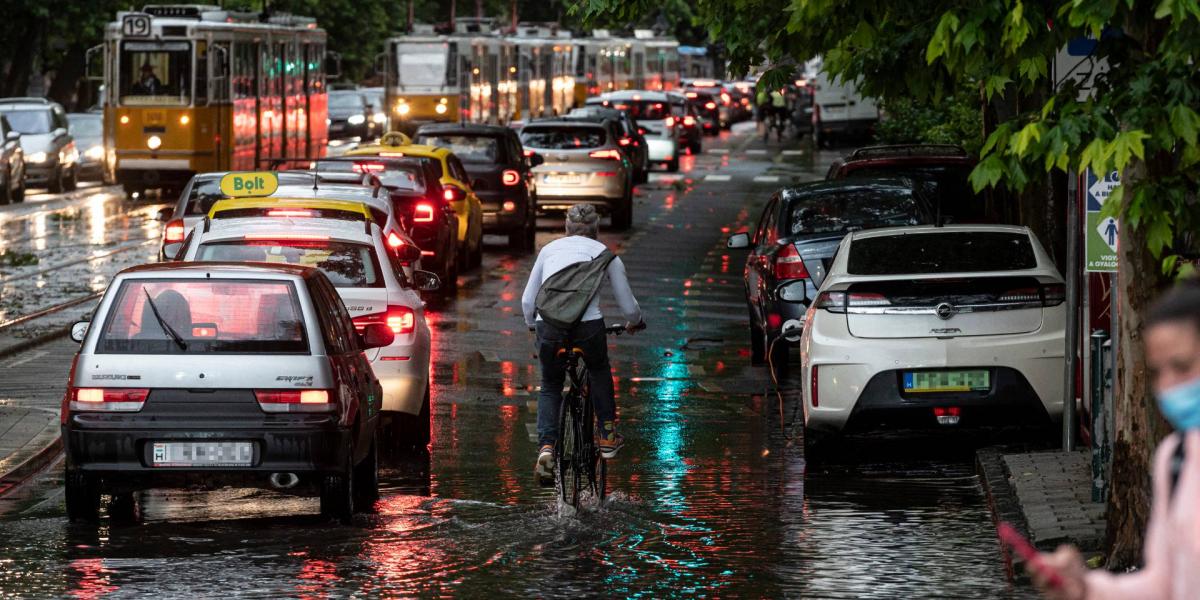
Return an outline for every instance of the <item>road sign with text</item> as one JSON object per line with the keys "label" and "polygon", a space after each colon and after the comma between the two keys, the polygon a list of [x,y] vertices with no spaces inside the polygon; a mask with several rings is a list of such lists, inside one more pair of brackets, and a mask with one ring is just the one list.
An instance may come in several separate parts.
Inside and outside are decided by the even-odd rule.
{"label": "road sign with text", "polygon": [[1090,272],[1117,272],[1117,255],[1119,224],[1115,218],[1102,215],[1102,210],[1111,193],[1120,183],[1120,173],[1115,171],[1099,176],[1089,168],[1085,173],[1086,219],[1084,224],[1085,256],[1085,271]]}

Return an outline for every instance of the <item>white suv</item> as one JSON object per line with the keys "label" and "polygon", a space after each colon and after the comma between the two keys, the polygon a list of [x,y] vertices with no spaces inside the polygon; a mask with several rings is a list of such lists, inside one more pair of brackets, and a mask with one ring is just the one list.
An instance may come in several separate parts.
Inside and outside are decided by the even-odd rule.
{"label": "white suv", "polygon": [[819,294],[807,312],[801,342],[805,444],[812,453],[824,436],[849,430],[1014,424],[1040,428],[1061,421],[1066,317],[1063,280],[1037,239],[1024,227],[973,225],[963,226],[889,228],[851,233],[842,240]]}
{"label": "white suv", "polygon": [[183,261],[221,261],[281,263],[315,267],[324,272],[338,291],[357,329],[361,331],[370,323],[386,324],[396,336],[390,345],[365,351],[383,390],[382,412],[394,438],[388,444],[394,449],[421,450],[429,443],[429,410],[430,332],[424,317],[424,306],[418,292],[436,289],[440,284],[436,275],[423,271],[414,271],[411,282],[397,254],[390,250],[378,224],[361,220],[304,217],[304,210],[290,210],[287,216],[259,216],[209,219],[207,227],[196,227],[184,251]]}

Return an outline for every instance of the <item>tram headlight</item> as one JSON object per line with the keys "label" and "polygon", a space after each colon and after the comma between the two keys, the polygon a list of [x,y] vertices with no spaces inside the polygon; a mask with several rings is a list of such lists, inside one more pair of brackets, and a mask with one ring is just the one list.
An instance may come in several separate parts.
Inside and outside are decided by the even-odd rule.
{"label": "tram headlight", "polygon": [[438,114],[445,114],[448,110],[446,104],[437,104],[435,107],[435,112]]}
{"label": "tram headlight", "polygon": [[373,114],[372,119],[376,124],[384,124],[386,121],[386,115],[382,112],[377,112]]}
{"label": "tram headlight", "polygon": [[160,137],[156,135],[152,135],[147,139],[146,143],[147,147],[151,150],[156,150],[161,147],[162,141]]}
{"label": "tram headlight", "polygon": [[365,115],[361,114],[355,114],[348,117],[347,122],[351,125],[360,125],[365,123],[366,119]]}
{"label": "tram headlight", "polygon": [[407,103],[401,103],[397,105],[396,110],[400,115],[408,115],[411,109]]}

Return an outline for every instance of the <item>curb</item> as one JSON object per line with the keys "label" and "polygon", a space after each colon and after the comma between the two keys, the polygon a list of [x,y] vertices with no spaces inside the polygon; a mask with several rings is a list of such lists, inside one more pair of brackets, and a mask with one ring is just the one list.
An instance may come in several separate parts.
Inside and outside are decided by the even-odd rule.
{"label": "curb", "polygon": [[33,455],[7,473],[0,475],[0,497],[19,487],[29,479],[54,461],[62,451],[64,446],[61,436],[56,436],[53,440]]}
{"label": "curb", "polygon": [[[1028,539],[1030,534],[1028,525],[1014,490],[1009,482],[1009,474],[1001,458],[1002,448],[990,447],[976,451],[976,470],[981,480],[994,523],[1007,522]],[[1031,580],[1024,568],[1024,562],[1020,557],[1013,554],[1007,546],[1000,544],[1008,578],[1010,582],[1022,584],[1031,584]],[[1053,548],[1038,548],[1042,550],[1053,550]]]}
{"label": "curb", "polygon": [[0,348],[0,359],[7,358],[33,348],[56,340],[69,335],[73,322],[51,330],[48,332],[32,338],[26,339],[6,347]]}

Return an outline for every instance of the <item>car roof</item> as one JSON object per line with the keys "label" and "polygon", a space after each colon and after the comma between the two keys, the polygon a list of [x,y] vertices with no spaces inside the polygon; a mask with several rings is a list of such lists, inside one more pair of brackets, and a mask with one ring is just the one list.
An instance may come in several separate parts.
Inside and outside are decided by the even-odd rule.
{"label": "car roof", "polygon": [[321,271],[313,267],[287,264],[228,262],[167,262],[165,263],[150,263],[127,268],[118,273],[117,277],[134,275],[167,278],[187,278],[206,279],[215,274],[219,277],[241,278],[288,279],[296,277],[308,278]]}
{"label": "car roof", "polygon": [[481,134],[486,134],[490,135],[503,134],[512,130],[508,127],[502,125],[480,124],[450,123],[428,123],[420,126],[416,131],[416,135],[440,133]]}
{"label": "car roof", "polygon": [[207,232],[203,232],[202,242],[239,239],[247,235],[276,235],[285,240],[289,235],[324,235],[333,239],[357,242],[370,244],[379,230],[377,225],[371,223],[372,230],[369,234],[360,223],[335,219],[317,218],[291,218],[249,217],[214,221]]}
{"label": "car roof", "polygon": [[664,101],[670,98],[666,92],[646,90],[621,90],[600,94],[599,100],[610,100],[614,99],[633,100]]}
{"label": "car roof", "polygon": [[213,204],[208,216],[212,218],[221,212],[246,209],[308,209],[342,211],[363,215],[368,222],[373,219],[368,208],[363,202],[348,200],[339,200],[304,198],[293,198],[274,196],[266,197],[242,198],[228,198],[219,200]]}
{"label": "car roof", "polygon": [[[218,172],[208,172],[196,173],[192,178],[193,181],[209,181],[219,179],[230,173],[243,172],[241,171],[222,171]],[[282,178],[295,178],[298,183],[301,177],[307,177],[311,179],[311,175],[303,171],[275,171],[276,176]],[[281,186],[284,185],[281,180]]]}
{"label": "car roof", "polygon": [[78,119],[101,120],[103,117],[103,115],[99,113],[75,112],[67,113],[67,117],[70,119]]}
{"label": "car roof", "polygon": [[971,233],[1005,233],[1030,235],[1030,228],[1023,226],[979,224],[957,224],[944,226],[926,225],[880,228],[851,232],[847,235],[853,240],[880,237],[888,237],[913,234],[962,232]]}
{"label": "car roof", "polygon": [[815,181],[784,187],[779,192],[782,198],[789,201],[793,199],[819,195],[832,192],[843,192],[849,189],[866,187],[879,188],[892,188],[912,193],[912,183],[908,178],[897,176],[859,177],[849,177],[844,179]]}
{"label": "car roof", "polygon": [[52,101],[44,98],[30,97],[11,97],[9,98],[0,98],[0,108],[14,107],[25,108],[44,108],[48,109],[57,104]]}
{"label": "car roof", "polygon": [[561,117],[552,117],[548,118],[542,118],[533,120],[527,123],[522,129],[532,126],[556,125],[571,126],[577,126],[582,125],[586,127],[601,128],[608,119],[599,122],[585,119]]}
{"label": "car roof", "polygon": [[453,153],[450,150],[442,147],[413,143],[392,145],[378,144],[370,144],[358,147],[343,154],[344,157],[375,156],[388,157],[382,153],[394,153],[400,157],[409,156],[434,158],[440,160]]}

